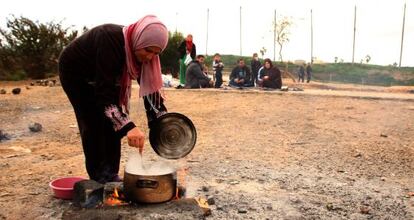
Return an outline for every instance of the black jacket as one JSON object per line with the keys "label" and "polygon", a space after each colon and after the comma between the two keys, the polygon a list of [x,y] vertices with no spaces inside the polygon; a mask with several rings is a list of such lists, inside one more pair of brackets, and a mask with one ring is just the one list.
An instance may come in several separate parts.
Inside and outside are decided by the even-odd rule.
{"label": "black jacket", "polygon": [[253,75],[256,75],[256,77],[261,66],[261,64],[259,60],[252,59],[251,63],[251,67]]}
{"label": "black jacket", "polygon": [[186,82],[185,84],[187,88],[196,88],[205,87],[207,86],[210,79],[203,73],[202,66],[197,60],[193,61],[188,65],[186,72]]}
{"label": "black jacket", "polygon": [[[262,68],[259,74],[259,78],[263,81],[263,87],[278,89],[280,89],[282,85],[281,74],[280,70],[275,66],[274,66],[269,69],[263,68]],[[267,80],[263,80],[263,79],[265,75],[270,77]]]}
{"label": "black jacket", "polygon": [[[178,49],[179,53],[179,55],[180,59],[184,58],[184,57],[186,54],[186,41],[184,40],[180,45]],[[194,43],[192,43],[192,49],[190,55],[193,60],[195,59],[196,55],[196,47]]]}
{"label": "black jacket", "polygon": [[[65,81],[69,88],[74,84],[79,85],[93,86],[93,91],[96,98],[97,108],[106,115],[114,125],[115,131],[119,132],[121,136],[125,135],[127,131],[136,126],[130,121],[128,115],[124,113],[119,105],[120,89],[120,79],[123,72],[126,56],[124,47],[125,43],[122,30],[123,26],[112,24],[105,24],[93,28],[71,42],[62,52],[59,59],[59,71],[61,80]],[[149,121],[155,118],[155,114],[148,100],[144,98],[144,101]],[[160,110],[167,111],[161,97]],[[119,114],[108,114],[108,112],[121,113]]]}
{"label": "black jacket", "polygon": [[250,82],[251,78],[251,74],[250,69],[246,66],[245,66],[242,68],[238,66],[236,66],[232,71],[229,78],[230,80],[231,81],[237,78],[240,79],[244,79],[246,84],[247,83]]}

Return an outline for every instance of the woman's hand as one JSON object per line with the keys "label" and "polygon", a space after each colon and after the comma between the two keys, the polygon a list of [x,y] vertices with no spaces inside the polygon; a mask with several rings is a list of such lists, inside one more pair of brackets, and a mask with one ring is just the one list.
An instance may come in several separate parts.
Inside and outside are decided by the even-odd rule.
{"label": "woman's hand", "polygon": [[128,142],[129,146],[138,148],[139,149],[139,153],[142,154],[144,145],[144,141],[145,137],[144,133],[137,127],[136,127],[132,129],[127,133]]}

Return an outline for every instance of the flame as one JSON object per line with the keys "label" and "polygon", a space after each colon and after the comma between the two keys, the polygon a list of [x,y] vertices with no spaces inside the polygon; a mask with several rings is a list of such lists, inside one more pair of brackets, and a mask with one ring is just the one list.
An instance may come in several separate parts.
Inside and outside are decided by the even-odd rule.
{"label": "flame", "polygon": [[177,171],[177,181],[178,185],[176,188],[175,196],[174,196],[173,200],[177,200],[181,198],[183,195],[181,194],[180,196],[180,190],[185,190],[186,186],[186,181],[188,177],[188,173],[189,169],[188,167],[184,167],[178,170]]}
{"label": "flame", "polygon": [[115,198],[119,198],[118,189],[116,188],[115,187],[114,192],[113,194]]}
{"label": "flame", "polygon": [[181,169],[177,171],[177,180],[180,185],[184,187],[186,187],[186,181],[187,173],[189,170],[189,168],[188,167],[185,167],[181,168]]}
{"label": "flame", "polygon": [[119,193],[117,188],[114,188],[114,192],[107,197],[109,198],[106,198],[105,203],[106,205],[113,206],[123,205],[128,204],[121,199],[123,199],[123,195]]}

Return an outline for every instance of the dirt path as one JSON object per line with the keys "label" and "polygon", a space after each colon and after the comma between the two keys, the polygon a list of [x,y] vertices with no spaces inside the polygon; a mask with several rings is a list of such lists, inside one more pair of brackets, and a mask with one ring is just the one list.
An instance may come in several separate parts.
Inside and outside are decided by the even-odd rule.
{"label": "dirt path", "polygon": [[[170,111],[183,113],[192,119],[198,131],[198,141],[195,149],[188,157],[178,162],[190,167],[187,185],[190,196],[202,195],[215,198],[211,219],[414,219],[414,198],[408,194],[414,191],[414,102],[406,98],[391,97],[367,99],[328,94],[324,91],[305,91],[303,96],[298,92],[270,92],[165,90],[168,97],[167,105]],[[61,176],[86,175],[83,162],[83,155],[72,109],[60,87],[32,87],[28,90],[24,89],[20,95],[0,95],[0,128],[11,136],[11,140],[0,143],[0,219],[59,219],[71,202],[54,199],[47,184],[50,180]],[[133,96],[132,118],[147,133],[142,101]],[[185,219],[184,214],[156,215],[147,208],[140,216],[149,219]],[[26,125],[35,121],[43,124],[43,132],[31,134]],[[156,160],[155,154],[146,142],[145,160]],[[123,142],[122,167],[132,149]],[[128,218],[127,214],[121,212],[118,216]],[[3,85],[6,89],[10,90],[11,85]]]}

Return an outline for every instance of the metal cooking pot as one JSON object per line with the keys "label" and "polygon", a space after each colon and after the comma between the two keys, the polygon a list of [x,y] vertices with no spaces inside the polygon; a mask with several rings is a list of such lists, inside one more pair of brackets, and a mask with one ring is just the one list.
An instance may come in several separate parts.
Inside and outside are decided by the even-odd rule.
{"label": "metal cooking pot", "polygon": [[196,143],[197,135],[195,127],[191,120],[187,117],[179,113],[168,113],[161,116],[155,120],[152,124],[150,128],[149,137],[150,143],[155,152],[160,156],[167,159],[177,159],[182,158],[189,154],[193,149]]}
{"label": "metal cooking pot", "polygon": [[131,174],[125,171],[124,176],[124,192],[127,200],[140,203],[158,203],[165,202],[171,200],[175,196],[176,192],[177,183],[176,172],[174,172],[162,175],[139,175]]}

